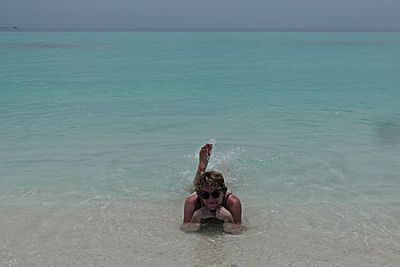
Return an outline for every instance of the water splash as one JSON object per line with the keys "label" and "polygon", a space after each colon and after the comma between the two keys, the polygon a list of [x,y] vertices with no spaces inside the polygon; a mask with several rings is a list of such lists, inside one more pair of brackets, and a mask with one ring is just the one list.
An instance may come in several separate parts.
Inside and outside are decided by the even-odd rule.
{"label": "water splash", "polygon": [[242,147],[236,147],[226,151],[213,151],[214,156],[210,160],[209,164],[208,169],[216,170],[222,173],[224,177],[227,184],[233,186],[239,182],[242,178],[242,177],[238,171],[241,165],[239,161],[241,156],[246,150]]}
{"label": "water splash", "polygon": [[210,138],[207,142],[208,144],[212,144],[214,146],[216,143],[216,139],[217,138],[214,137]]}

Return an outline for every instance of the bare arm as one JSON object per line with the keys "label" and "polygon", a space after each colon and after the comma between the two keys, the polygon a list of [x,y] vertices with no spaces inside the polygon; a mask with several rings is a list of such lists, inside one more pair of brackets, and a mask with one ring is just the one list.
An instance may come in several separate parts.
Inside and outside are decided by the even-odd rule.
{"label": "bare arm", "polygon": [[192,218],[196,208],[196,200],[197,196],[195,194],[191,194],[185,201],[184,208],[184,216],[183,223],[190,223],[192,220]]}
{"label": "bare arm", "polygon": [[236,224],[241,224],[242,222],[242,207],[240,199],[234,195],[231,195],[229,199],[228,200],[227,207],[230,212],[231,212],[233,219],[233,223]]}
{"label": "bare arm", "polygon": [[183,224],[181,225],[181,229],[187,232],[190,232],[199,230],[201,225],[201,220],[215,216],[212,212],[205,207],[199,208],[201,209],[196,210],[196,206],[197,196],[196,194],[193,194],[187,198],[185,202],[184,209],[184,215]]}
{"label": "bare arm", "polygon": [[240,199],[233,195],[229,198],[228,204],[227,202],[227,207],[232,217],[232,221],[225,221],[224,226],[223,224],[224,230],[225,232],[233,234],[238,234],[242,232],[243,231],[242,220],[242,207]]}

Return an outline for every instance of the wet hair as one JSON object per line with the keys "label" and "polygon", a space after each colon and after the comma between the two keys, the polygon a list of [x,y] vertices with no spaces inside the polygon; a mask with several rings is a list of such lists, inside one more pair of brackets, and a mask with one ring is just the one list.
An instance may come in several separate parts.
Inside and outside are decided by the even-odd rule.
{"label": "wet hair", "polygon": [[204,173],[199,176],[196,180],[194,184],[196,192],[201,192],[203,187],[207,186],[210,186],[226,192],[227,188],[225,184],[223,175],[220,172],[211,170]]}

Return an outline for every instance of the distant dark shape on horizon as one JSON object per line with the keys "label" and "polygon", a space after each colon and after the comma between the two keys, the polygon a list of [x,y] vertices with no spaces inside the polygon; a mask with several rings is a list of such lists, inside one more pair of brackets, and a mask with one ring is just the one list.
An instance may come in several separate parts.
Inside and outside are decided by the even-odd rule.
{"label": "distant dark shape on horizon", "polygon": [[400,9],[400,1],[394,0],[341,0],[331,1],[309,0],[272,0],[268,1],[256,0],[252,1],[230,0],[171,0],[167,1],[155,0],[116,0],[112,1],[100,0],[62,0],[58,1],[48,0],[33,1],[29,0],[4,0],[1,5],[0,12],[0,25],[2,30],[30,30],[35,29],[52,30],[56,29],[87,30],[133,30],[144,29],[148,30],[189,29],[198,30],[202,29],[237,30],[334,30],[355,31],[359,30],[382,31],[400,31],[400,17],[397,13]]}

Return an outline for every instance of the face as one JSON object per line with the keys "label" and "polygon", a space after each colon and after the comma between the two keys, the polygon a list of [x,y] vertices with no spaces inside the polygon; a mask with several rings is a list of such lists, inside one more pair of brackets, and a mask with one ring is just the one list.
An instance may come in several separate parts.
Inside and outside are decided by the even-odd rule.
{"label": "face", "polygon": [[[201,192],[205,192],[204,193],[200,193],[200,196],[203,201],[204,204],[208,209],[213,210],[217,209],[222,203],[224,194],[224,192],[220,191],[220,193],[218,197],[216,198],[214,198],[213,193],[214,191],[214,195],[218,193],[215,193],[219,191],[214,187],[210,186],[207,186],[203,187]],[[208,199],[206,199],[206,197],[208,194]]]}

